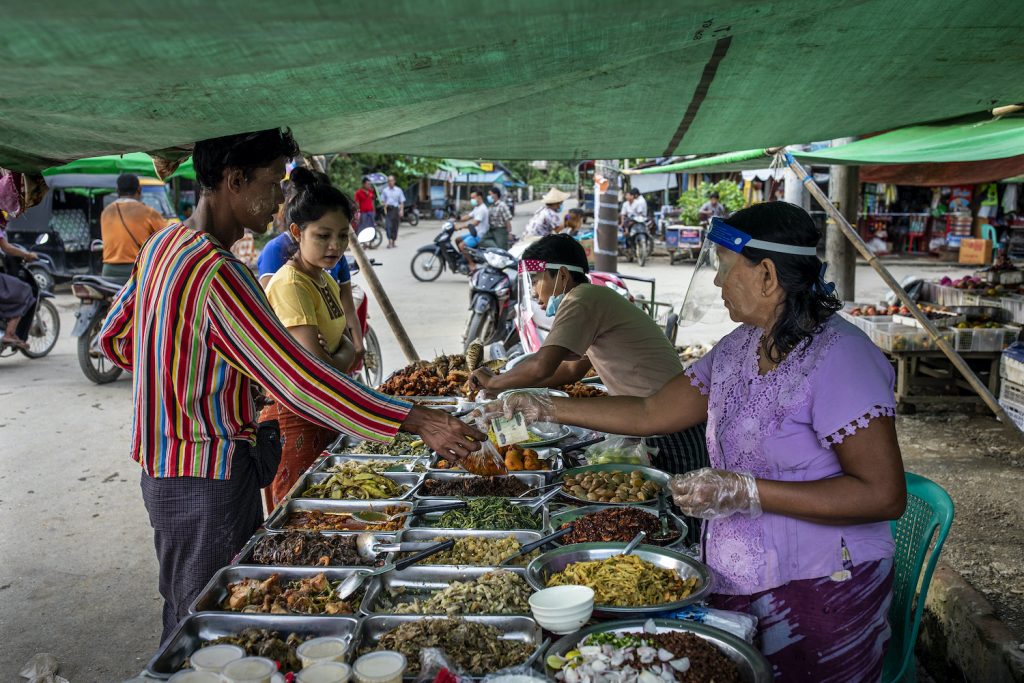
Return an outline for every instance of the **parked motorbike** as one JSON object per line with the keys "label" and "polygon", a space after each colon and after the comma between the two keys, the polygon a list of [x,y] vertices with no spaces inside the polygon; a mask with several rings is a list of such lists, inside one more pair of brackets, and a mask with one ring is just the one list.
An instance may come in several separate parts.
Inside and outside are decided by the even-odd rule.
{"label": "parked motorbike", "polygon": [[647,217],[643,222],[627,220],[625,226],[620,230],[619,245],[620,253],[626,257],[629,262],[637,261],[641,267],[645,266],[648,259],[653,250],[654,242],[652,235],[655,229],[653,219]]}
{"label": "parked motorbike", "polygon": [[80,301],[79,309],[76,313],[76,323],[71,335],[78,338],[77,353],[80,367],[87,378],[96,384],[106,384],[114,381],[122,374],[122,369],[110,361],[102,352],[99,346],[99,334],[111,305],[122,286],[120,283],[92,275],[81,275],[73,277],[71,286],[72,292]]}
{"label": "parked motorbike", "polygon": [[408,223],[412,226],[418,225],[420,218],[420,212],[418,208],[414,206],[415,207],[406,207],[403,214],[402,221]]}
{"label": "parked motorbike", "polygon": [[[0,357],[13,355],[18,351],[29,358],[40,358],[47,355],[55,346],[60,330],[59,314],[56,307],[51,301],[54,297],[53,293],[47,289],[40,288],[38,281],[26,263],[22,259],[6,257],[3,272],[23,281],[31,287],[35,302],[29,311],[21,318],[16,329],[17,337],[27,342],[28,348],[19,348],[8,346],[0,346]],[[8,320],[0,317],[0,340],[2,340]]]}
{"label": "parked motorbike", "polygon": [[507,251],[495,248],[488,248],[482,252],[485,265],[477,269],[470,279],[470,315],[464,335],[464,345],[467,349],[473,341],[478,340],[485,345],[509,340],[515,333],[516,303],[518,297],[517,276],[518,260]]}
{"label": "parked motorbike", "polygon": [[[457,228],[453,222],[449,221],[442,226],[442,230],[435,238],[432,244],[419,248],[412,259],[410,266],[412,273],[416,279],[422,282],[430,282],[436,280],[446,268],[455,274],[469,275],[469,264],[455,245],[453,236]],[[470,250],[477,262],[481,262],[482,258],[477,250]]]}
{"label": "parked motorbike", "polygon": [[[383,380],[383,366],[382,353],[378,338],[369,323],[368,306],[368,297],[361,287],[353,283],[352,292],[358,320],[362,331],[365,354],[361,365],[357,368],[358,378],[363,384],[372,387],[378,386]],[[359,233],[358,238],[361,244],[371,242],[374,236],[370,233],[371,228],[367,228]],[[360,269],[357,261],[353,257],[347,256],[350,274],[354,275],[358,273]],[[382,265],[374,259],[370,259],[370,265],[377,266]]]}

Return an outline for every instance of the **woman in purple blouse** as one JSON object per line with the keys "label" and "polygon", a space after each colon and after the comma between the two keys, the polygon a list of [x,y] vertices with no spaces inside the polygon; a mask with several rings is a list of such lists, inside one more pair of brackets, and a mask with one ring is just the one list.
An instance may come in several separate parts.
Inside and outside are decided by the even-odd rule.
{"label": "woman in purple blouse", "polygon": [[734,214],[723,227],[751,242],[741,247],[717,248],[719,263],[715,280],[729,314],[741,326],[721,340],[712,351],[650,398],[555,399],[538,401],[532,396],[507,399],[503,409],[523,411],[530,418],[573,424],[614,433],[639,435],[673,433],[706,421],[711,467],[673,477],[670,488],[683,513],[705,519],[702,554],[716,575],[716,606],[748,612],[759,618],[759,646],[773,666],[776,679],[788,681],[878,681],[890,632],[886,618],[892,593],[893,543],[888,522],[902,515],[906,500],[903,466],[894,423],[893,371],[887,359],[861,331],[834,314],[841,305],[823,279],[824,266],[813,252],[821,236],[807,212],[784,201],[755,205]]}

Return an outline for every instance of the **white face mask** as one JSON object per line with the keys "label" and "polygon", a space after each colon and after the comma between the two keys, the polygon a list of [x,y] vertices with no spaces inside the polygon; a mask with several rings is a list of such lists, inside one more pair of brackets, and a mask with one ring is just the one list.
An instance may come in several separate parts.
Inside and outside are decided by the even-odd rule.
{"label": "white face mask", "polygon": [[477,204],[478,203],[476,198],[471,198],[470,202],[472,206],[476,206]]}

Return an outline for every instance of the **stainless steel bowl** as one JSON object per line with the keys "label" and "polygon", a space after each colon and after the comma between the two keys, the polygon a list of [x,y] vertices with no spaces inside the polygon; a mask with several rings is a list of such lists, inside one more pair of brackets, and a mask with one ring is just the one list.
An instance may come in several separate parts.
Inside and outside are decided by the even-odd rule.
{"label": "stainless steel bowl", "polygon": [[[602,504],[595,504],[581,507],[571,507],[554,512],[549,512],[550,522],[550,531],[553,532],[566,523],[571,522],[585,515],[615,506]],[[685,548],[685,539],[688,527],[682,518],[667,510],[666,515],[669,521],[669,529],[679,532],[679,536],[670,543],[654,545],[670,548]],[[633,507],[657,516],[658,512],[657,508],[638,506]],[[560,539],[551,543],[561,546],[565,544]]]}
{"label": "stainless steel bowl", "polygon": [[[670,480],[670,475],[655,468],[637,465],[608,463],[583,466],[562,471],[554,480],[559,481],[564,480],[567,476],[590,472],[627,472],[640,471],[646,478],[653,481],[662,487],[666,487]],[[563,487],[561,497],[578,502],[584,505],[649,505],[657,503],[657,497],[641,501],[636,501],[617,503],[588,500],[566,492]]]}
{"label": "stainless steel bowl", "polygon": [[[770,665],[761,653],[747,642],[722,630],[694,622],[664,619],[656,619],[654,622],[659,632],[670,631],[688,632],[698,636],[716,647],[738,667],[741,680],[745,683],[770,683],[773,679]],[[643,632],[646,621],[642,620],[601,622],[600,623],[564,637],[554,643],[547,651],[547,656],[554,655],[563,656],[570,651],[577,648],[578,644],[587,636],[596,633],[612,632],[622,634]],[[549,677],[553,677],[555,671],[548,666],[547,671]]]}
{"label": "stainless steel bowl", "polygon": [[[697,578],[697,585],[689,596],[681,600],[653,605],[623,607],[595,604],[594,615],[610,618],[622,618],[628,616],[651,616],[664,612],[679,609],[687,605],[703,601],[713,590],[713,576],[710,569],[702,562],[676,551],[655,546],[641,545],[632,554],[659,567],[675,571],[682,579]],[[621,553],[627,543],[584,543],[565,546],[547,552],[532,561],[527,568],[526,579],[536,590],[546,589],[549,577],[579,562],[607,559]]]}

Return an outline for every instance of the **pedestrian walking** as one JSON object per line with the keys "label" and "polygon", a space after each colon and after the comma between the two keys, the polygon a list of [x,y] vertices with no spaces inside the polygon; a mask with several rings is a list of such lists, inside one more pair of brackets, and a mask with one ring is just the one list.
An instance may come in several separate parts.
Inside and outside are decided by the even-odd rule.
{"label": "pedestrian walking", "polygon": [[359,218],[356,230],[357,234],[363,229],[369,227],[371,228],[375,226],[376,203],[376,193],[372,183],[369,177],[364,176],[362,179],[362,185],[355,193],[355,199],[359,212]]}
{"label": "pedestrian walking", "polygon": [[488,236],[490,241],[496,247],[507,250],[509,246],[512,227],[512,215],[508,205],[504,202],[500,188],[492,186],[488,193],[489,229]]}
{"label": "pedestrian walking", "polygon": [[396,186],[394,176],[388,176],[387,185],[381,192],[381,199],[385,207],[385,219],[388,242],[388,248],[395,248],[399,225],[404,215],[404,209],[406,198],[402,189]]}

